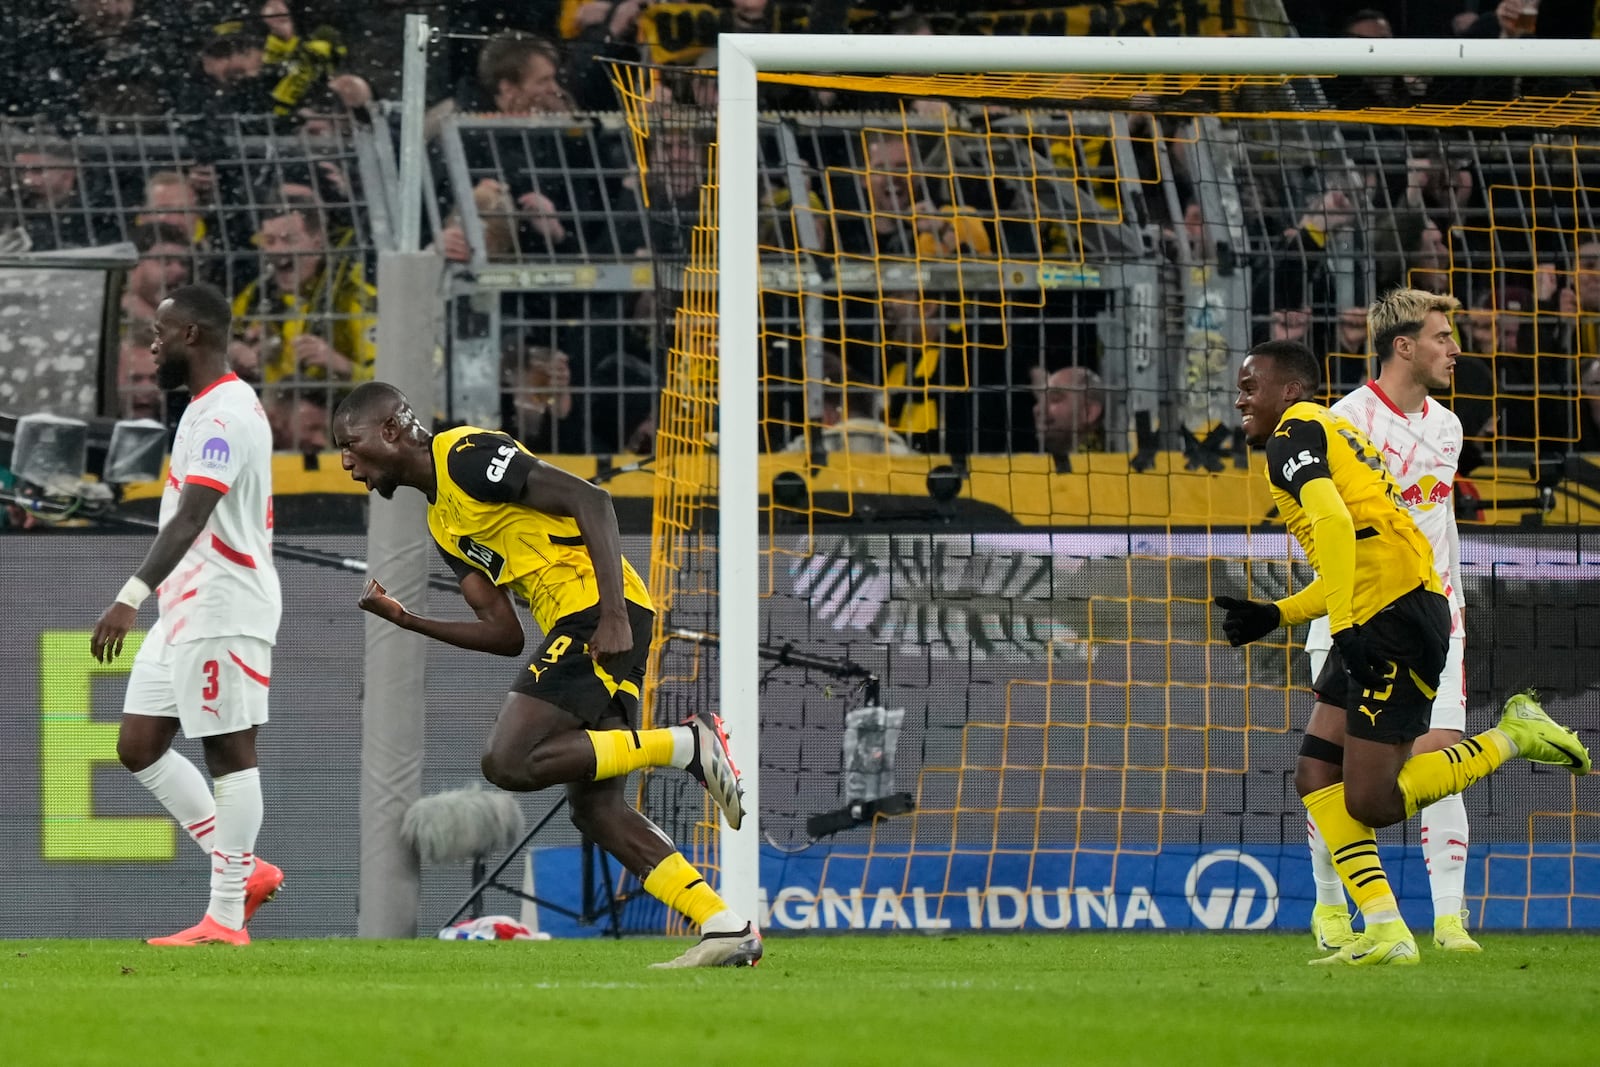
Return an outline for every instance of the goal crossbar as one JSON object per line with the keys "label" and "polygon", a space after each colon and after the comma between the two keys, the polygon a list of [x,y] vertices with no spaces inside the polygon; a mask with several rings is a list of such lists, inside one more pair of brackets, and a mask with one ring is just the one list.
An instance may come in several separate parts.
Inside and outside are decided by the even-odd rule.
{"label": "goal crossbar", "polygon": [[718,556],[720,657],[719,701],[745,781],[747,812],[739,832],[722,831],[722,894],[740,914],[759,915],[759,653],[760,631],[759,412],[760,294],[757,155],[758,79],[759,73],[973,73],[990,71],[1024,73],[1346,76],[1496,75],[1591,76],[1600,69],[1600,40],[1451,40],[1437,39],[906,37],[893,35],[723,34],[718,38],[718,358],[719,398]]}
{"label": "goal crossbar", "polygon": [[[719,76],[724,79],[742,66],[758,72],[956,73],[1003,72],[1103,74],[1332,75],[1504,75],[1593,76],[1598,45],[1592,40],[1493,40],[1318,38],[1196,38],[923,36],[909,49],[904,37],[895,35],[723,34],[718,39]],[[1303,53],[1306,70],[1286,68]]]}

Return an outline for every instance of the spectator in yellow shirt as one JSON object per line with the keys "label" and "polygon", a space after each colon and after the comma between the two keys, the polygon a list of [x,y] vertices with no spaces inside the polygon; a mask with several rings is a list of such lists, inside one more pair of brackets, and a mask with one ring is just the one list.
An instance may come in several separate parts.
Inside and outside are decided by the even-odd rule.
{"label": "spectator in yellow shirt", "polygon": [[263,219],[256,239],[264,264],[260,278],[243,289],[234,299],[235,326],[243,346],[254,350],[261,382],[271,384],[290,379],[357,382],[372,379],[376,351],[376,289],[366,281],[359,257],[341,249],[347,238],[329,240],[315,197],[286,189],[279,204]]}

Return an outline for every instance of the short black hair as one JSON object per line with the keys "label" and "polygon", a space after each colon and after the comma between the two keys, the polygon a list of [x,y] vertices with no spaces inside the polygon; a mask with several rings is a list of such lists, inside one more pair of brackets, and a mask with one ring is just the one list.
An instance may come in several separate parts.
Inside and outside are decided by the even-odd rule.
{"label": "short black hair", "polygon": [[228,338],[232,321],[232,308],[226,297],[215,287],[202,283],[196,283],[173,290],[167,297],[176,312],[183,318],[199,326],[214,338]]}
{"label": "short black hair", "polygon": [[1320,370],[1317,359],[1311,349],[1299,342],[1284,340],[1273,340],[1258,344],[1250,350],[1249,355],[1268,357],[1292,381],[1299,381],[1303,386],[1305,396],[1315,396],[1320,386]]}
{"label": "short black hair", "polygon": [[1348,35],[1352,27],[1361,22],[1368,21],[1380,21],[1389,22],[1390,18],[1387,13],[1379,9],[1367,7],[1357,10],[1343,20],[1341,26],[1341,32]]}
{"label": "short black hair", "polygon": [[339,404],[334,414],[334,421],[345,420],[359,420],[380,414],[386,416],[403,407],[409,407],[409,402],[401,390],[389,383],[380,381],[369,381],[356,386]]}

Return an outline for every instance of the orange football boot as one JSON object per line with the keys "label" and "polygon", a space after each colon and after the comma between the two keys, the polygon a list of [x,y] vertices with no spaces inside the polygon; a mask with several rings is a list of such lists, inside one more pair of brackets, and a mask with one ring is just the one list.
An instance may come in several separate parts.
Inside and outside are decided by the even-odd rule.
{"label": "orange football boot", "polygon": [[250,945],[250,936],[245,929],[234,930],[222,925],[207,914],[197,925],[173,935],[149,939],[148,944],[158,946],[194,946],[216,943],[243,946]]}
{"label": "orange football boot", "polygon": [[257,858],[255,862],[255,867],[246,883],[244,909],[244,923],[248,923],[263,904],[273,899],[284,883],[284,874],[280,868]]}

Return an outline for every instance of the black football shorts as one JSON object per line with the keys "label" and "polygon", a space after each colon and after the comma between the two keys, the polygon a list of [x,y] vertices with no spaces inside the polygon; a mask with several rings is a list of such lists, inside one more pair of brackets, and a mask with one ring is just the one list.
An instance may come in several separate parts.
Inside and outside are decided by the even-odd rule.
{"label": "black football shorts", "polygon": [[1427,732],[1449,645],[1450,609],[1447,598],[1420,586],[1387,605],[1360,628],[1369,648],[1388,662],[1388,684],[1380,690],[1367,690],[1347,674],[1338,647],[1331,649],[1312,689],[1320,702],[1347,709],[1346,730],[1348,735],[1387,744],[1406,743]]}
{"label": "black football shorts", "polygon": [[653,612],[630,601],[627,605],[633,636],[633,648],[611,661],[612,675],[589,654],[587,644],[599,620],[599,605],[558,619],[523,669],[511,690],[544,701],[573,714],[591,728],[618,716],[629,725],[636,723],[640,697],[644,682],[655,617]]}

